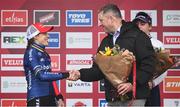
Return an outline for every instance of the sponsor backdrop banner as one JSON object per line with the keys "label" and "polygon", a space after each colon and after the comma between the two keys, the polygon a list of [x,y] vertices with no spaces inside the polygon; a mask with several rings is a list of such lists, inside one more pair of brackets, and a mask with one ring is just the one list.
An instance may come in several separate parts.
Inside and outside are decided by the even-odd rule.
{"label": "sponsor backdrop banner", "polygon": [[[179,0],[161,0],[157,0],[153,2],[150,0],[108,0],[45,0],[35,0],[31,1],[27,0],[7,0],[3,1],[0,1],[0,98],[1,106],[26,106],[26,86],[27,86],[23,70],[23,55],[27,44],[26,35],[26,30],[29,25],[36,22],[40,22],[47,26],[54,26],[54,30],[49,33],[49,45],[46,49],[51,58],[52,72],[64,72],[73,69],[88,68],[92,66],[92,58],[95,54],[100,43],[107,35],[100,26],[98,19],[98,11],[104,4],[111,3],[117,4],[121,11],[123,20],[132,21],[138,11],[142,11],[147,12],[152,18],[152,22],[153,28],[151,32],[152,37],[156,38],[164,43],[166,48],[170,49],[173,57],[174,55],[179,61],[180,55],[180,11]],[[67,106],[95,106],[106,107],[107,103],[104,96],[104,81],[89,82],[61,80],[62,81],[57,81],[59,89],[63,94],[65,98],[65,102]],[[161,93],[161,106],[180,106],[180,102],[179,98],[180,94],[180,62],[175,64],[172,68],[168,70],[168,75],[160,85]]]}

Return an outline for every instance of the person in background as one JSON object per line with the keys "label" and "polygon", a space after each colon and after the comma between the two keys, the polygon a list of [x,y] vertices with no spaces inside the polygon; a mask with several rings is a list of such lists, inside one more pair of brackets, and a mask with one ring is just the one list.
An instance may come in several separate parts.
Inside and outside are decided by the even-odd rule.
{"label": "person in background", "polygon": [[[148,86],[148,82],[152,76],[152,72],[155,68],[155,59],[154,52],[150,39],[140,30],[138,28],[134,23],[130,22],[125,22],[122,18],[120,10],[117,5],[113,4],[108,4],[103,7],[100,10],[98,14],[99,20],[101,25],[100,25],[108,35],[108,36],[103,39],[97,51],[97,52],[106,50],[105,49],[105,47],[109,47],[111,48],[115,46],[115,44],[119,45],[121,49],[123,48],[128,50],[134,54],[136,58],[137,65],[137,69],[136,74],[137,74],[136,87],[137,92],[136,93],[136,98],[133,102],[132,106],[144,106],[146,100],[149,96],[150,92],[150,90]],[[85,81],[90,81],[88,82],[104,79],[105,83],[105,93],[106,101],[108,102],[108,106],[127,106],[131,103],[132,95],[132,91],[133,83],[132,85],[133,76],[132,71],[127,82],[119,84],[117,88],[113,87],[109,80],[107,80],[107,79],[101,71],[98,66],[94,61],[93,64],[91,68],[85,68],[78,70],[71,71],[75,74],[73,75],[80,78],[80,80]],[[125,95],[123,94],[127,94],[129,98],[125,101],[123,101],[119,99],[117,99],[119,95]],[[115,90],[117,94],[112,94]]]}
{"label": "person in background", "polygon": [[[152,28],[152,19],[147,13],[143,12],[138,12],[136,15],[134,20],[132,21],[135,23],[136,23],[140,30],[141,30],[147,34],[147,35],[150,39],[154,49],[156,50],[156,49],[160,50],[164,50],[164,46],[162,42],[152,37],[151,38],[150,32]],[[166,72],[161,75],[161,76],[156,79],[153,80],[149,82],[149,86],[151,90],[151,94],[149,98],[148,98],[146,102],[146,106],[160,106],[160,94],[159,85],[157,84],[161,83],[164,78],[167,74],[167,70]]]}
{"label": "person in background", "polygon": [[56,95],[55,94],[54,85],[51,83],[54,81],[62,79],[69,77],[69,73],[68,72],[64,73],[52,73],[51,70],[51,60],[49,54],[46,52],[45,47],[48,46],[48,39],[49,37],[47,32],[52,30],[53,29],[52,25],[51,27],[47,27],[40,23],[36,23],[31,25],[27,28],[27,38],[28,42],[27,47],[25,51],[24,58],[23,62],[24,61],[23,65],[24,67],[27,84],[27,106],[64,106],[63,98],[62,94]]}

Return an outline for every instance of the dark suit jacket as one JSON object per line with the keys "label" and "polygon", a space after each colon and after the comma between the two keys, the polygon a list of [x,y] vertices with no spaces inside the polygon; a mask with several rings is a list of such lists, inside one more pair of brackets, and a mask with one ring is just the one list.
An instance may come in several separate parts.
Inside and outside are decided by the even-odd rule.
{"label": "dark suit jacket", "polygon": [[[155,60],[154,51],[150,40],[146,34],[138,29],[138,27],[134,24],[130,22],[124,22],[123,20],[122,25],[118,39],[117,37],[116,44],[117,44],[122,48],[128,49],[130,51],[135,55],[137,64],[137,72],[136,70],[137,77],[137,81],[136,79],[137,84],[136,88],[137,92],[136,97],[138,99],[144,99],[148,97],[150,93],[148,82],[152,75],[152,71],[154,71]],[[105,81],[105,91],[106,99],[107,101],[111,101],[112,97],[110,93],[112,92],[110,91],[113,87],[111,84],[105,77],[102,73],[101,71],[96,64],[97,63],[93,63],[93,65],[91,68],[85,69],[80,69],[81,77],[79,78],[83,81],[94,81],[102,79],[106,80]],[[103,39],[97,51],[101,50],[102,51],[108,46],[112,48],[113,46],[113,36],[111,35],[109,35]],[[131,82],[131,84],[133,79],[132,72],[129,77],[129,82]],[[128,94],[131,98],[132,96],[132,92],[129,92]]]}

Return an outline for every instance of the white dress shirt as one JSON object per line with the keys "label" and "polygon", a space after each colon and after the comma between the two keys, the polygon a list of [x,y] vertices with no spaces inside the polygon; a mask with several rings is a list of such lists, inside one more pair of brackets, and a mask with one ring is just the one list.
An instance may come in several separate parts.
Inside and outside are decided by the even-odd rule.
{"label": "white dress shirt", "polygon": [[115,46],[115,43],[120,34],[120,26],[115,33],[113,35],[113,43]]}

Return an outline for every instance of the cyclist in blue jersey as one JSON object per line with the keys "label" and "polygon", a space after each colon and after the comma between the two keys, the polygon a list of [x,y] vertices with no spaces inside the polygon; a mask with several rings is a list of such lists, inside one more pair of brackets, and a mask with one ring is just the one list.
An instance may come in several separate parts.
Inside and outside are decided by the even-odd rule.
{"label": "cyclist in blue jersey", "polygon": [[45,51],[45,47],[48,46],[48,39],[49,37],[47,32],[52,30],[54,28],[52,27],[47,27],[40,23],[36,23],[31,25],[27,28],[27,38],[28,42],[27,47],[25,51],[24,58],[24,66],[25,74],[27,82],[27,106],[57,106],[58,102],[62,105],[64,105],[63,98],[62,94],[57,95],[56,96],[54,87],[52,83],[54,81],[70,77],[68,72],[60,73],[52,73],[51,70],[51,60],[49,54]]}

